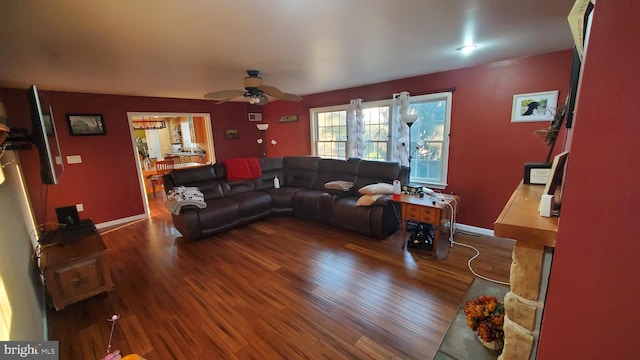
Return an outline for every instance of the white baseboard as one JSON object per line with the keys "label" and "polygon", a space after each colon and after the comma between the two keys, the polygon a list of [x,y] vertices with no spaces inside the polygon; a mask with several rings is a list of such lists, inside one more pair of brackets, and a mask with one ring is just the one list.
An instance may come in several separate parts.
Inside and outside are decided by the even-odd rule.
{"label": "white baseboard", "polygon": [[495,236],[493,230],[462,224],[456,224],[456,228],[457,230],[489,236]]}
{"label": "white baseboard", "polygon": [[134,221],[141,220],[146,218],[148,217],[144,214],[138,214],[140,215],[136,215],[111,221],[95,224],[96,228],[99,229],[115,226],[116,226]]}

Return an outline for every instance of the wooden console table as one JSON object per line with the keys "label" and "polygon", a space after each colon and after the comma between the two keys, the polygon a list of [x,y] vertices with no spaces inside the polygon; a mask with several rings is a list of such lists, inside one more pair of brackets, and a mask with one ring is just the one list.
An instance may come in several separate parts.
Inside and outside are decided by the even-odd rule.
{"label": "wooden console table", "polygon": [[459,197],[455,195],[451,195],[439,194],[444,201],[435,197],[426,195],[421,198],[415,195],[401,194],[399,197],[391,196],[392,201],[401,204],[401,224],[402,248],[404,248],[407,241],[406,234],[406,221],[412,221],[431,224],[435,227],[433,243],[433,250],[427,253],[437,255],[437,249],[441,223],[443,219],[451,219],[448,203],[456,209],[459,201]]}
{"label": "wooden console table", "polygon": [[68,305],[98,294],[113,290],[113,285],[106,259],[108,248],[97,231],[78,231],[58,230],[52,240],[52,244],[43,246],[41,250],[40,263],[40,269],[44,274],[46,287],[56,310],[60,310]]}
{"label": "wooden console table", "polygon": [[552,250],[555,246],[558,227],[558,217],[541,217],[537,209],[545,186],[539,185],[529,185],[520,183],[494,224],[494,233],[496,237],[508,238],[516,240],[513,252],[510,276],[511,291],[506,295],[504,300],[506,313],[504,326],[505,340],[503,351],[499,359],[506,360],[535,358],[535,351],[546,291],[546,279],[550,266]]}

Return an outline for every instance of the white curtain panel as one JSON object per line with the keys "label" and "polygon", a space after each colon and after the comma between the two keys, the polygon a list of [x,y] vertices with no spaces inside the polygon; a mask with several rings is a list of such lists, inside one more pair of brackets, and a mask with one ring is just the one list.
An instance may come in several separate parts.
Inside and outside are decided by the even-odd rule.
{"label": "white curtain panel", "polygon": [[394,102],[394,111],[392,115],[392,161],[398,162],[402,165],[409,166],[409,127],[402,119],[403,115],[408,113],[410,101],[410,97],[409,92],[401,92],[398,96],[394,96],[393,100]]}
{"label": "white curtain panel", "polygon": [[350,101],[347,116],[347,157],[349,158],[353,157],[358,158],[364,158],[365,146],[365,130],[362,111],[363,99],[354,99]]}

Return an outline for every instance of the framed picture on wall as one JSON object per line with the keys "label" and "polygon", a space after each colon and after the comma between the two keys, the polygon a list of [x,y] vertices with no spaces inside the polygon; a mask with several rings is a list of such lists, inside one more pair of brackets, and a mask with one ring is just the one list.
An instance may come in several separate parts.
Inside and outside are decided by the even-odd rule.
{"label": "framed picture on wall", "polygon": [[517,94],[513,96],[512,111],[512,115],[511,122],[547,121],[553,120],[557,104],[559,90],[554,91],[550,91],[521,94]]}
{"label": "framed picture on wall", "polygon": [[106,135],[106,130],[102,115],[100,114],[66,114],[66,118],[68,123],[70,135],[74,136],[95,135]]}
{"label": "framed picture on wall", "polygon": [[239,130],[237,129],[225,129],[224,131],[224,135],[226,139],[238,139],[239,137]]}

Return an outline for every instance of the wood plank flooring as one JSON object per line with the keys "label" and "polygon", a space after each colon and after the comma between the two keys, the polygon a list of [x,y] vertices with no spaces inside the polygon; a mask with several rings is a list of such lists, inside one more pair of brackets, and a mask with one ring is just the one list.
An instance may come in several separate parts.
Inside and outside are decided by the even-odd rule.
{"label": "wood plank flooring", "polygon": [[[421,254],[400,250],[400,231],[383,241],[292,217],[273,217],[213,237],[192,242],[182,241],[160,199],[152,201],[152,218],[103,232],[103,237],[109,248],[109,260],[115,288],[111,293],[100,295],[69,306],[63,311],[48,311],[50,339],[60,342],[60,359],[101,359],[105,353],[111,328],[107,318],[116,313],[120,315],[113,334],[112,349],[120,349],[123,354],[135,353],[150,359],[432,359],[474,277],[467,268],[467,260],[476,252],[460,246],[449,247],[445,236],[441,236],[438,261]],[[475,245],[483,253],[473,264],[479,274],[507,282],[513,242],[502,239],[458,233],[455,240]]]}

